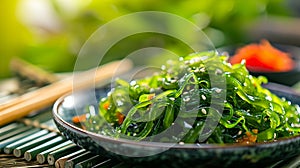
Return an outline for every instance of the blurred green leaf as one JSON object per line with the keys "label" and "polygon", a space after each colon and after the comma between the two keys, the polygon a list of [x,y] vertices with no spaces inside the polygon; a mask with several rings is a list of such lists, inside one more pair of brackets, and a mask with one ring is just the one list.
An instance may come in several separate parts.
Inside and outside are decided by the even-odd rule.
{"label": "blurred green leaf", "polygon": [[0,78],[2,78],[10,76],[10,72],[9,63],[12,57],[14,57],[18,55],[21,51],[24,46],[23,44],[29,41],[26,39],[30,37],[27,30],[19,23],[15,12],[17,7],[18,1],[19,0],[3,0],[2,2],[1,0],[0,11],[0,20],[1,24],[0,29],[0,59],[1,57],[0,66]]}

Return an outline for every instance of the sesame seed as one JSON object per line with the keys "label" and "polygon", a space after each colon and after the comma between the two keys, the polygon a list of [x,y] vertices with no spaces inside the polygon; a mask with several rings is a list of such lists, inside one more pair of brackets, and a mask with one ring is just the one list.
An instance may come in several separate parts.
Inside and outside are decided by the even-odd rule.
{"label": "sesame seed", "polygon": [[186,102],[190,101],[190,97],[185,97],[184,96],[183,101]]}
{"label": "sesame seed", "polygon": [[221,53],[221,55],[228,56],[229,56],[229,53],[225,51]]}
{"label": "sesame seed", "polygon": [[169,83],[176,83],[177,80],[173,79],[169,81],[171,82]]}
{"label": "sesame seed", "polygon": [[169,69],[168,68],[167,73],[172,74],[174,71],[171,69]]}
{"label": "sesame seed", "polygon": [[222,74],[222,70],[218,69],[216,69],[215,74],[218,75]]}
{"label": "sesame seed", "polygon": [[246,62],[246,60],[244,59],[242,59],[241,64],[245,64]]}
{"label": "sesame seed", "polygon": [[196,63],[195,62],[192,58],[189,63],[192,64]]}
{"label": "sesame seed", "polygon": [[218,88],[219,89],[214,90],[217,92],[215,93],[221,93],[222,90]]}
{"label": "sesame seed", "polygon": [[167,60],[167,64],[172,65],[174,62],[171,60]]}
{"label": "sesame seed", "polygon": [[131,80],[130,85],[136,85],[136,81],[132,81]]}
{"label": "sesame seed", "polygon": [[201,111],[205,116],[207,113],[206,109],[202,108],[204,109],[201,109]]}
{"label": "sesame seed", "polygon": [[200,62],[201,60],[201,58],[197,57],[193,60],[195,60],[195,62]]}

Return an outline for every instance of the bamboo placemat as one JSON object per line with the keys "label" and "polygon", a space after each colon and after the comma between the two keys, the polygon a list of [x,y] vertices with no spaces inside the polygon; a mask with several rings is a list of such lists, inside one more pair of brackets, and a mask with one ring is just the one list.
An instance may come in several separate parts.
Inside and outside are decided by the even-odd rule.
{"label": "bamboo placemat", "polygon": [[46,167],[50,167],[49,164],[40,164],[36,161],[27,161],[23,159],[25,158],[16,158],[14,155],[10,154],[0,154],[0,167],[3,168],[8,168],[26,167],[37,168]]}

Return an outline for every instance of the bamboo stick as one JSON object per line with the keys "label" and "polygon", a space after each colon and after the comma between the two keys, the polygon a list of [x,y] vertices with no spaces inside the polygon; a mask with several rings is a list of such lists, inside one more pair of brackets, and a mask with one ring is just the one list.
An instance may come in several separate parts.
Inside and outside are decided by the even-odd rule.
{"label": "bamboo stick", "polygon": [[106,160],[108,160],[108,158],[101,156],[97,155],[95,155],[93,156],[75,164],[74,168],[83,168],[92,167],[94,165],[104,162]]}
{"label": "bamboo stick", "polygon": [[44,143],[52,139],[52,138],[56,138],[58,135],[58,134],[54,132],[50,132],[52,133],[47,134],[36,139],[27,143],[17,147],[18,148],[15,148],[13,152],[14,156],[19,157],[20,157],[28,150]]}
{"label": "bamboo stick", "polygon": [[23,126],[25,125],[18,123],[11,123],[5,126],[0,128],[0,137],[8,133],[9,132],[13,131],[14,130]]}
{"label": "bamboo stick", "polygon": [[41,131],[34,133],[31,135],[24,137],[21,139],[15,142],[10,144],[4,148],[4,152],[7,154],[11,154],[15,148],[35,139],[40,137],[48,133],[50,131],[46,130],[41,130]]}
{"label": "bamboo stick", "polygon": [[25,137],[26,136],[28,136],[34,133],[39,131],[39,129],[37,128],[33,129],[31,129],[25,132],[23,132],[19,134],[6,139],[0,142],[0,154],[2,151],[2,149],[8,145],[17,141]]}
{"label": "bamboo stick", "polygon": [[105,167],[113,167],[119,164],[119,162],[117,160],[113,159],[107,159],[109,160],[105,160],[105,161],[93,166],[92,167],[92,168]]}
{"label": "bamboo stick", "polygon": [[132,66],[131,61],[127,60],[121,61],[116,61],[102,66],[98,68],[83,72],[78,74],[74,74],[73,77],[68,78],[54,83],[44,87],[31,92],[27,93],[22,96],[16,98],[0,106],[0,114],[1,118],[0,122],[0,126],[13,121],[17,119],[21,118],[27,115],[34,110],[40,109],[44,107],[48,106],[55,102],[58,98],[75,90],[87,88],[93,86],[97,83],[104,82],[108,80],[115,75],[119,75],[129,70]]}
{"label": "bamboo stick", "polygon": [[36,159],[37,154],[50,148],[60,144],[64,142],[65,142],[65,138],[61,136],[59,136],[55,138],[50,140],[49,141],[30,149],[25,152],[24,155],[25,160],[30,161]]}
{"label": "bamboo stick", "polygon": [[79,151],[80,149],[81,148],[76,145],[77,144],[71,143],[73,144],[70,144],[54,151],[48,154],[47,159],[49,165],[54,165],[56,161],[56,160],[73,152]]}
{"label": "bamboo stick", "polygon": [[2,141],[6,139],[17,135],[21,133],[29,130],[33,128],[34,127],[28,126],[20,126],[19,128],[5,134],[0,137],[0,141]]}
{"label": "bamboo stick", "polygon": [[73,142],[69,140],[67,141],[62,143],[49,149],[44,151],[40,153],[36,156],[36,160],[37,160],[39,164],[42,164],[46,162],[47,160],[47,158],[48,154],[54,151],[64,147],[68,145],[73,144]]}
{"label": "bamboo stick", "polygon": [[63,168],[65,167],[65,163],[72,158],[73,158],[81,154],[86,152],[86,151],[85,149],[81,149],[81,150],[74,152],[60,158],[55,161],[55,167],[58,168]]}
{"label": "bamboo stick", "polygon": [[94,157],[92,156],[96,156],[95,155],[88,151],[75,157],[65,162],[65,168],[73,168],[76,164],[85,160]]}
{"label": "bamboo stick", "polygon": [[11,67],[13,71],[34,81],[39,85],[48,84],[52,83],[58,80],[58,77],[51,73],[46,71],[43,69],[28,62],[22,59],[14,57],[11,61]]}

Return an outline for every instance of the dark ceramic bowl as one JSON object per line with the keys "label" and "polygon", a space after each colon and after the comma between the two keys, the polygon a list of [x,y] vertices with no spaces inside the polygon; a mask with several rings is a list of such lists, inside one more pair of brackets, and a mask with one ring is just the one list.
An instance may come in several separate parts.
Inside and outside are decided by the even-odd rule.
{"label": "dark ceramic bowl", "polygon": [[[250,71],[250,75],[251,74],[255,76],[259,76],[261,75],[267,77],[270,82],[272,82],[282,84],[289,86],[291,86],[299,82],[300,80],[300,48],[296,46],[287,45],[279,44],[272,44],[272,46],[284,52],[285,52],[289,53],[292,58],[295,62],[296,64],[294,69],[290,71],[282,72],[266,72]],[[222,47],[217,49],[217,51],[221,53],[223,52],[227,52],[230,56],[234,55],[236,50],[241,47],[246,46],[239,44],[241,45]]]}
{"label": "dark ceramic bowl", "polygon": [[[73,124],[71,118],[84,112],[87,106],[90,108],[90,114],[93,115],[98,112],[97,107],[99,99],[107,94],[107,89],[101,88],[94,90],[89,90],[77,92],[71,95],[65,96],[56,101],[53,110],[54,120],[58,128],[66,138],[71,140],[80,146],[94,153],[118,159],[130,165],[147,165],[163,167],[251,167],[255,166],[262,167],[269,167],[278,164],[283,161],[300,155],[300,136],[292,137],[279,140],[275,142],[250,144],[249,145],[233,144],[222,145],[194,144],[176,144],[157,142],[141,142],[124,139],[117,139],[90,131],[85,130],[80,127]],[[266,85],[275,93],[287,97],[294,103],[300,103],[300,95],[292,91],[287,87],[276,84],[274,85]]]}

